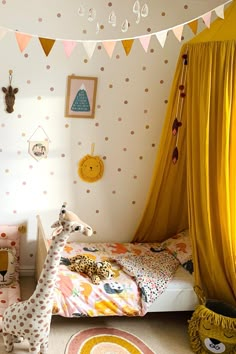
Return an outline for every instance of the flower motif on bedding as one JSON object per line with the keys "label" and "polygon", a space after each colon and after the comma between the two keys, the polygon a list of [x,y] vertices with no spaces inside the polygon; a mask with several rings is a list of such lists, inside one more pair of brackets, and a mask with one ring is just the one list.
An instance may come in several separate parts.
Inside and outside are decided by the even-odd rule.
{"label": "flower motif on bedding", "polygon": [[14,280],[15,282],[15,254],[16,252],[14,248],[10,248],[4,247],[6,248],[0,248],[0,287],[4,287],[8,286],[13,283]]}
{"label": "flower motif on bedding", "polygon": [[187,229],[162,242],[162,246],[168,250],[182,265],[191,260],[192,260],[192,251],[191,240],[188,229]]}

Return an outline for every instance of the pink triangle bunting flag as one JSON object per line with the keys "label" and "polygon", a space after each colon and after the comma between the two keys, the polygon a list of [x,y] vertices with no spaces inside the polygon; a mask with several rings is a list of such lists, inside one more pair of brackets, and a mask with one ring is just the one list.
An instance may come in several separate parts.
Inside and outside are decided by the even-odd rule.
{"label": "pink triangle bunting flag", "polygon": [[16,32],[15,31],[15,35],[20,51],[22,52],[24,51],[32,37],[32,36],[27,34]]}
{"label": "pink triangle bunting flag", "polygon": [[70,56],[72,53],[77,44],[77,42],[75,41],[63,41],[63,45],[64,49],[65,52],[67,57],[71,57]]}
{"label": "pink triangle bunting flag", "polygon": [[174,27],[172,30],[178,40],[181,41],[182,37],[183,30],[184,26],[182,25],[177,27]]}
{"label": "pink triangle bunting flag", "polygon": [[149,34],[148,36],[140,37],[139,39],[142,46],[145,51],[146,52],[147,52],[149,45],[151,37]]}
{"label": "pink triangle bunting flag", "polygon": [[205,24],[209,29],[210,27],[211,21],[211,17],[212,13],[211,11],[207,13],[202,16],[202,18]]}
{"label": "pink triangle bunting flag", "polygon": [[102,42],[102,43],[106,51],[110,58],[112,57],[113,53],[116,43],[115,41],[106,41]]}

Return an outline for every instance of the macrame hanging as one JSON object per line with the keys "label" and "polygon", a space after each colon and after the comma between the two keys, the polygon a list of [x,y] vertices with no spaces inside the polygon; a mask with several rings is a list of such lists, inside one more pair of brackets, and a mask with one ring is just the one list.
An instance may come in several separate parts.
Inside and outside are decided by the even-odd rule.
{"label": "macrame hanging", "polygon": [[[28,140],[29,146],[28,150],[29,154],[33,157],[38,161],[43,158],[47,158],[48,153],[49,149],[49,144],[50,140],[43,127],[39,126],[38,126],[34,132]],[[42,137],[42,134],[38,134],[42,132],[43,132],[43,135],[47,137],[44,137],[44,139],[39,139],[40,138]],[[37,134],[38,139],[37,139],[35,139],[36,137],[36,132]],[[35,138],[32,140],[33,136]]]}
{"label": "macrame hanging", "polygon": [[172,125],[172,133],[176,138],[175,148],[174,149],[172,155],[172,161],[175,165],[177,161],[179,156],[178,143],[179,133],[179,129],[182,125],[182,118],[184,102],[186,95],[186,76],[187,72],[188,58],[187,54],[183,54],[182,57],[183,61],[182,66],[181,75],[179,87],[178,86],[179,94],[177,100],[176,115]]}

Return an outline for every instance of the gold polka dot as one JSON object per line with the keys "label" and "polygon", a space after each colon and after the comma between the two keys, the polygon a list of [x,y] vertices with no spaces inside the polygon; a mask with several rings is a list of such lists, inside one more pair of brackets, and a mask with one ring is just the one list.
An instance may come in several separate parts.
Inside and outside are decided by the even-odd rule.
{"label": "gold polka dot", "polygon": [[100,29],[103,30],[104,29],[104,25],[100,25]]}
{"label": "gold polka dot", "polygon": [[86,189],[86,193],[90,193],[90,192],[89,188],[87,191]]}
{"label": "gold polka dot", "polygon": [[88,63],[88,59],[84,59],[84,63]]}
{"label": "gold polka dot", "polygon": [[188,5],[184,5],[184,9],[188,9]]}
{"label": "gold polka dot", "polygon": [[166,14],[167,13],[163,12],[162,11],[161,16],[165,16]]}

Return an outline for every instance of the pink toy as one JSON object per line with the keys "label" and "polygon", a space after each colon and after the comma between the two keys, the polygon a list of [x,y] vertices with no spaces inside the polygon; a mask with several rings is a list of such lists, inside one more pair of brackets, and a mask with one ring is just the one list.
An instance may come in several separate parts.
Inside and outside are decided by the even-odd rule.
{"label": "pink toy", "polygon": [[56,281],[58,268],[60,261],[60,254],[64,247],[69,235],[77,231],[87,236],[91,236],[93,233],[92,228],[79,219],[77,215],[70,211],[66,211],[66,203],[64,203],[60,211],[59,218],[51,227],[54,228],[52,242],[50,247],[44,264],[44,268],[42,272],[36,288],[31,297],[26,301],[15,303],[7,308],[3,315],[3,338],[6,352],[12,352],[14,345],[14,339],[20,337],[28,340],[29,344],[29,353],[34,354],[42,353],[43,354],[47,353],[52,312],[54,289],[54,285]]}

